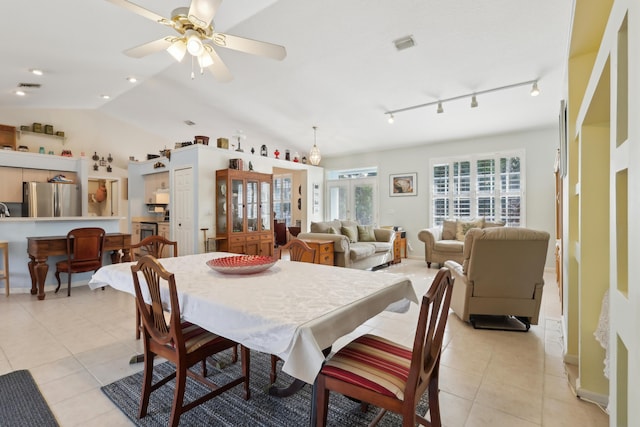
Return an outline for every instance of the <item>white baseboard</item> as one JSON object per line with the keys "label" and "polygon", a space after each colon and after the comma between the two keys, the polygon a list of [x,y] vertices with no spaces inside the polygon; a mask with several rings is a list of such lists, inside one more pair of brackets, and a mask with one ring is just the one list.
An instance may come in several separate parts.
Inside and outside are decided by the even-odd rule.
{"label": "white baseboard", "polygon": [[609,401],[609,396],[587,390],[580,387],[580,382],[579,377],[576,382],[576,393],[578,397],[586,401],[592,402],[598,404],[603,407],[607,409]]}
{"label": "white baseboard", "polygon": [[564,354],[563,356],[563,360],[565,364],[569,364],[578,366],[579,364],[579,358],[577,355],[569,354]]}

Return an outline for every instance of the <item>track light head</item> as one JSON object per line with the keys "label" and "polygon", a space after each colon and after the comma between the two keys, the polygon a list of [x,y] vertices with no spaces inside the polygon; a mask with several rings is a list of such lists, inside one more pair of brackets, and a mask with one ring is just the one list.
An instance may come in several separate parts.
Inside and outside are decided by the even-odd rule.
{"label": "track light head", "polygon": [[537,84],[537,81],[536,81],[534,82],[533,83],[532,88],[530,92],[530,95],[533,96],[538,96],[540,93],[540,91]]}
{"label": "track light head", "polygon": [[471,105],[470,103],[471,108],[475,108],[478,107],[478,103],[475,95],[472,96]]}
{"label": "track light head", "polygon": [[393,124],[394,122],[394,115],[391,113],[389,113],[388,116],[388,122],[389,124]]}
{"label": "track light head", "polygon": [[442,102],[438,102],[437,107],[437,113],[440,114],[444,112]]}

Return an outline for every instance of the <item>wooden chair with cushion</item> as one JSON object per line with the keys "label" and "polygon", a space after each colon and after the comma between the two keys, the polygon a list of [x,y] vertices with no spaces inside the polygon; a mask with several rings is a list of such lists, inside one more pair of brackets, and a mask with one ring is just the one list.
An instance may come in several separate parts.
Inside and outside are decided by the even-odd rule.
{"label": "wooden chair with cushion", "polygon": [[[427,426],[441,426],[438,393],[439,366],[443,336],[447,320],[453,285],[450,271],[446,268],[441,268],[427,293],[423,297],[416,332],[412,349],[374,335],[365,335],[356,339],[340,350],[326,362],[316,380],[316,426],[324,426],[326,422],[330,389],[359,401],[380,407],[382,410],[371,424],[375,425],[388,410],[402,415],[404,427],[414,426],[418,423]],[[422,396],[428,390],[430,422],[416,413],[416,407]]]}
{"label": "wooden chair with cushion", "polygon": [[[178,247],[176,241],[171,241],[160,235],[153,235],[147,237],[138,243],[130,246],[130,252],[132,255],[132,260],[135,261],[147,254],[157,258],[161,258],[169,256],[178,257]],[[140,339],[140,332],[141,324],[140,315],[136,307],[136,339]]]}
{"label": "wooden chair with cushion", "polygon": [[[291,261],[302,262],[308,262],[313,263],[315,256],[315,249],[309,247],[304,241],[297,239],[292,239],[280,249],[288,249],[289,251]],[[279,357],[271,354],[271,363],[270,380],[273,385],[277,377],[276,369],[277,371],[277,364]]]}
{"label": "wooden chair with cushion", "polygon": [[[207,379],[206,358],[222,351],[236,347],[237,343],[207,331],[196,325],[181,320],[181,317],[174,274],[165,270],[154,257],[145,254],[136,265],[131,266],[138,310],[141,314],[143,327],[144,355],[144,369],[141,401],[139,411],[139,418],[146,416],[151,393],[175,378],[175,387],[169,425],[177,427],[181,414],[240,384],[244,384],[244,400],[250,399],[249,383],[249,372],[250,358],[249,349],[241,345],[242,375],[223,385],[218,385]],[[152,385],[154,361],[155,356],[159,356],[173,363],[176,367],[176,371]],[[183,401],[188,376],[208,387],[212,391],[186,404]],[[188,369],[201,362],[201,373]],[[168,324],[165,315],[165,306],[169,309]],[[139,272],[144,276],[144,280],[139,280]]]}
{"label": "wooden chair with cushion", "polygon": [[56,263],[56,270],[55,275],[58,285],[54,292],[57,293],[61,286],[60,273],[67,273],[68,277],[68,296],[70,296],[71,280],[71,274],[76,273],[87,272],[91,271],[96,272],[102,265],[102,259],[105,235],[105,230],[97,227],[89,227],[85,228],[77,228],[68,232],[66,240],[66,259]]}

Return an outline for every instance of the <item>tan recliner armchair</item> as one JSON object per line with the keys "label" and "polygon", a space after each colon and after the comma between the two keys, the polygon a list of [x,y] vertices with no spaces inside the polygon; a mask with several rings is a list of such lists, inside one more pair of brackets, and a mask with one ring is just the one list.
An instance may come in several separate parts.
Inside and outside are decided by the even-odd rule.
{"label": "tan recliner armchair", "polygon": [[543,274],[546,259],[549,237],[547,232],[521,228],[499,227],[501,228],[471,229],[465,236],[462,265],[454,261],[445,261],[445,266],[449,268],[455,278],[451,307],[458,317],[464,321],[474,321],[474,315],[492,315],[513,316],[525,324],[527,331],[530,324],[538,324],[538,320],[544,283]]}

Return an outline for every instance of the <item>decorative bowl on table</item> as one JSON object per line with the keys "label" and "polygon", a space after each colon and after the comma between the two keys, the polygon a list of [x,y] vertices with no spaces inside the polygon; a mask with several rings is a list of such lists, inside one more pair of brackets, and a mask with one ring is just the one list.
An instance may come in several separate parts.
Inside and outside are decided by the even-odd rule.
{"label": "decorative bowl on table", "polygon": [[249,274],[261,272],[269,268],[275,264],[278,260],[269,256],[249,255],[237,255],[239,256],[234,256],[212,259],[206,262],[207,266],[218,272],[228,274]]}

